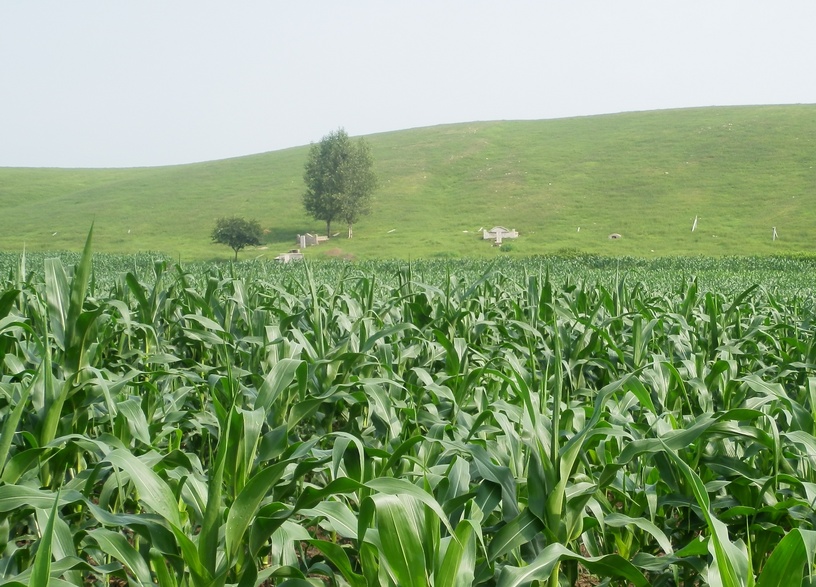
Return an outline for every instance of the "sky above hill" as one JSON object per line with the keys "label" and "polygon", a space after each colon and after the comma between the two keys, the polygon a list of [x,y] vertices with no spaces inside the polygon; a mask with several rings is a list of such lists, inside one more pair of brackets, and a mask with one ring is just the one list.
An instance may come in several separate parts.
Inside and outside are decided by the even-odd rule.
{"label": "sky above hill", "polygon": [[0,4],[0,167],[122,167],[164,165],[218,159],[309,144],[341,126],[352,136],[455,122],[557,118],[629,111],[721,105],[816,103],[815,44],[816,3],[812,0],[540,0],[244,0],[236,2],[199,0],[3,0]]}

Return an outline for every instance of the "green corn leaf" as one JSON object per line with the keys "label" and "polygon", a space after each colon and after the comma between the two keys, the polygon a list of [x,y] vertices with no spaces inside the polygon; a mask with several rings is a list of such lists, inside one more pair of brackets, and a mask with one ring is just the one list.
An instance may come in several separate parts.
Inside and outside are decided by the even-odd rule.
{"label": "green corn leaf", "polygon": [[140,403],[131,397],[130,399],[117,403],[117,408],[124,418],[129,430],[133,436],[141,442],[147,445],[151,445],[151,441],[148,424]]}
{"label": "green corn leaf", "polygon": [[67,368],[72,372],[76,372],[81,365],[81,360],[84,350],[83,338],[87,331],[88,323],[83,324],[80,320],[85,299],[92,268],[92,246],[93,228],[92,224],[87,237],[82,255],[73,275],[71,283],[69,302],[65,316],[65,345]]}
{"label": "green corn leaf", "polygon": [[[380,564],[378,558],[378,548],[370,542],[361,542],[359,549],[359,556],[361,571],[364,576],[369,587],[376,585],[378,586],[395,585],[388,575],[388,570],[384,564]],[[367,499],[361,507],[361,514],[363,505],[368,503]],[[372,530],[369,535],[374,533]]]}
{"label": "green corn leaf", "polygon": [[348,582],[351,587],[366,587],[366,582],[364,577],[353,570],[352,564],[345,550],[337,544],[322,540],[311,539],[306,541],[312,546],[321,552],[326,559],[339,570],[344,579]]}
{"label": "green corn leaf", "polygon": [[61,261],[57,258],[44,260],[45,286],[45,295],[47,303],[50,328],[59,348],[64,350],[66,346],[66,324],[71,294],[66,273]]}
{"label": "green corn leaf", "polygon": [[64,490],[56,494],[48,491],[20,485],[1,485],[0,490],[0,512],[9,512],[17,509],[28,508],[35,508],[44,509],[52,505],[55,499],[59,499],[59,507],[84,500],[83,496],[75,490]]}
{"label": "green corn leaf", "polygon": [[296,567],[298,564],[298,554],[295,549],[295,543],[311,540],[311,536],[308,531],[304,527],[289,520],[284,520],[274,531],[270,536],[269,545],[269,558],[272,563],[284,566]]}
{"label": "green corn leaf", "polygon": [[125,471],[130,475],[131,481],[138,490],[140,499],[154,511],[163,517],[174,526],[181,527],[181,523],[179,513],[178,502],[169,486],[153,470],[132,454],[124,449],[116,449],[107,455],[107,461]]}
{"label": "green corn leaf", "polygon": [[[565,522],[566,515],[565,506],[567,485],[572,477],[573,468],[582,450],[584,441],[597,425],[603,413],[604,407],[609,398],[628,381],[631,375],[627,375],[607,385],[599,391],[595,399],[592,416],[580,432],[571,437],[561,450],[558,464],[560,473],[558,482],[548,497],[547,502],[547,524],[552,533],[558,529],[559,533],[568,531]],[[558,536],[565,542],[573,539],[573,536]]]}
{"label": "green corn leaf", "polygon": [[261,408],[265,411],[269,410],[272,404],[285,389],[294,381],[296,376],[305,383],[305,371],[298,372],[306,366],[303,361],[288,358],[284,358],[277,362],[272,369],[266,376],[255,401],[254,408]]}
{"label": "green corn leaf", "polygon": [[[228,449],[227,440],[230,434],[231,418],[227,418],[227,426],[223,436],[218,443],[216,459],[213,470],[209,478],[206,508],[204,512],[198,546],[198,555],[209,574],[214,575],[217,555],[218,537],[222,525],[221,519],[223,484],[224,472]],[[228,561],[232,558],[227,555]]]}
{"label": "green corn leaf", "polygon": [[15,434],[24,410],[28,407],[28,399],[31,392],[31,387],[30,385],[23,389],[21,396],[17,404],[8,416],[4,419],[2,432],[0,434],[0,476],[3,473],[7,463],[9,451]]}
{"label": "green corn leaf", "polygon": [[650,534],[656,541],[662,550],[668,555],[673,554],[674,550],[670,541],[663,531],[653,523],[641,517],[634,518],[618,513],[611,513],[603,518],[603,524],[613,527],[621,527],[633,525]]}
{"label": "green corn leaf", "polygon": [[254,587],[260,584],[258,570],[255,565],[246,565],[242,573],[239,581],[236,587]]}
{"label": "green corn leaf", "polygon": [[364,354],[373,349],[377,341],[405,330],[410,330],[419,331],[413,324],[407,323],[401,323],[383,329],[378,331],[367,339],[361,346],[360,353]]}
{"label": "green corn leaf", "polygon": [[331,500],[332,501],[323,501],[312,508],[298,510],[301,515],[313,518],[316,517],[324,517],[330,525],[332,530],[344,538],[357,540],[357,519],[349,507],[343,502]]}
{"label": "green corn leaf", "polygon": [[376,508],[377,526],[382,546],[381,555],[397,580],[400,587],[428,587],[427,566],[421,536],[423,513],[419,502],[411,497],[404,495],[377,494],[370,498]]}
{"label": "green corn leaf", "polygon": [[71,344],[66,350],[64,361],[68,373],[75,373],[89,366],[88,351],[93,341],[94,335],[94,328],[96,321],[104,312],[104,308],[100,307],[90,311],[82,312],[78,317],[71,332],[72,337]]}
{"label": "green corn leaf", "polygon": [[21,291],[18,289],[7,289],[0,297],[0,321],[6,318],[17,299]]}
{"label": "green corn leaf", "polygon": [[293,429],[304,419],[314,415],[325,402],[325,400],[320,398],[316,398],[312,399],[308,399],[303,401],[299,401],[290,407],[289,414],[285,426],[284,424],[285,429],[289,430]]}
{"label": "green corn leaf", "polygon": [[488,560],[492,562],[496,560],[513,549],[529,542],[544,529],[544,525],[530,510],[526,510],[517,517],[503,526],[495,535],[491,541],[488,550]]}
{"label": "green corn leaf", "polygon": [[804,573],[806,569],[810,580],[814,580],[813,567],[816,557],[816,531],[793,529],[776,546],[765,564],[757,582],[757,587],[777,587],[798,586],[802,584]]}
{"label": "green corn leaf", "polygon": [[[86,561],[76,557],[69,557],[51,562],[51,577],[48,583],[48,587],[77,587],[71,583],[57,577],[74,573],[92,573],[96,575],[104,575],[115,572],[123,568],[118,562],[105,565],[91,565]],[[31,577],[34,567],[32,566],[10,580],[2,583],[3,587],[10,585],[23,585],[27,587],[32,584]]]}
{"label": "green corn leaf", "polygon": [[[52,553],[55,560],[60,560],[77,557],[77,552],[74,543],[73,534],[71,529],[68,525],[59,515],[54,518],[54,528],[52,544]],[[70,570],[65,573],[66,579],[75,586],[81,587],[83,583],[81,573],[75,570]],[[36,511],[38,523],[41,527],[45,527],[50,520],[46,517],[47,512],[38,508]]]}
{"label": "green corn leaf", "polygon": [[92,502],[86,502],[85,506],[95,519],[104,526],[115,527],[129,527],[149,540],[152,547],[167,555],[176,553],[178,548],[176,538],[161,516],[150,514],[132,514],[112,513],[101,508]]}
{"label": "green corn leaf", "polygon": [[195,314],[185,314],[182,319],[191,321],[195,322],[201,326],[205,329],[220,333],[224,332],[224,329],[218,323],[211,319],[204,316],[199,315]]}
{"label": "green corn leaf", "polygon": [[286,460],[275,464],[264,469],[259,472],[249,480],[235,500],[229,511],[225,527],[225,539],[227,555],[230,559],[235,556],[245,533],[261,502],[275,484],[279,481],[290,461]]}
{"label": "green corn leaf", "polygon": [[491,460],[490,456],[482,446],[471,444],[468,448],[479,473],[484,479],[491,481],[501,486],[502,494],[503,515],[505,520],[510,520],[519,515],[515,478],[510,471],[508,467],[497,465]]}
{"label": "green corn leaf", "polygon": [[[104,565],[91,565],[86,561],[77,557],[66,557],[68,558],[52,561],[50,572],[51,576],[48,582],[49,587],[53,586],[66,587],[77,587],[70,582],[56,578],[76,572],[89,572],[98,575],[104,575],[120,570],[121,566],[118,562]],[[31,578],[34,567],[32,566],[14,577],[12,581],[4,582],[0,583],[5,587],[9,585],[22,585],[27,586],[31,585]]]}
{"label": "green corn leaf", "polygon": [[178,583],[174,573],[168,569],[166,557],[161,552],[154,548],[150,548],[149,553],[151,567],[156,575],[158,587],[177,587]]}
{"label": "green corn leaf", "polygon": [[617,555],[608,555],[600,557],[584,557],[571,551],[561,544],[556,543],[548,546],[528,565],[524,567],[505,566],[499,576],[497,587],[522,587],[530,584],[534,581],[548,581],[554,568],[563,560],[577,560],[591,572],[603,577],[614,577],[627,580],[636,587],[649,587],[650,583],[638,569],[628,561]]}
{"label": "green corn leaf", "polygon": [[657,413],[657,410],[654,405],[649,392],[640,380],[636,378],[629,378],[626,384],[626,389],[635,395],[642,406],[650,413]]}
{"label": "green corn leaf", "polygon": [[[344,432],[338,432],[331,435],[337,438],[332,449],[332,466],[331,471],[334,478],[339,478],[340,466],[343,462],[346,466],[346,471],[347,475],[362,483],[365,481],[365,469],[364,465],[365,459],[365,448],[361,439]],[[349,458],[345,458],[347,451],[347,447],[353,443],[355,451]]]}
{"label": "green corn leaf", "polygon": [[108,530],[104,528],[96,528],[88,532],[89,536],[94,539],[102,551],[116,560],[122,563],[134,576],[140,585],[152,585],[150,569],[148,564],[139,553],[127,540],[122,534]]}
{"label": "green corn leaf", "polygon": [[356,492],[364,490],[366,486],[348,477],[341,477],[329,483],[321,489],[310,487],[304,489],[294,507],[294,511],[305,511],[306,509],[315,507],[326,498],[335,495]]}
{"label": "green corn leaf", "polygon": [[131,272],[127,272],[125,279],[125,282],[131,293],[136,299],[140,313],[140,319],[145,323],[152,324],[154,320],[154,316],[151,311],[151,307],[145,295],[145,290],[136,277]]}
{"label": "green corn leaf", "polygon": [[58,515],[58,506],[60,499],[60,492],[58,491],[54,499],[47,525],[44,530],[38,544],[38,549],[34,559],[29,585],[32,587],[47,587],[51,581],[51,573],[52,543],[55,525],[55,521]]}
{"label": "green corn leaf", "polygon": [[464,520],[456,527],[456,540],[450,539],[441,564],[434,576],[434,587],[469,587],[473,584],[477,557],[476,544],[477,540],[476,536],[475,523],[469,520]]}
{"label": "green corn leaf", "polygon": [[418,500],[427,506],[436,513],[451,535],[455,533],[442,508],[433,496],[409,482],[402,479],[382,477],[373,479],[365,484],[365,486],[378,492],[393,495],[406,495]]}
{"label": "green corn leaf", "polygon": [[243,486],[246,479],[250,474],[257,454],[258,447],[258,443],[264,421],[264,411],[260,409],[252,410],[245,410],[239,409],[238,412],[242,418],[242,422],[243,436],[241,444],[243,451],[240,456],[241,462],[242,478],[236,482],[236,489],[240,490]]}
{"label": "green corn leaf", "polygon": [[279,587],[324,587],[324,583],[316,579],[310,580],[308,579],[295,578],[291,579],[288,579],[280,583],[279,582]]}
{"label": "green corn leaf", "polygon": [[171,525],[171,529],[177,541],[184,562],[194,579],[194,585],[211,585],[213,582],[213,576],[202,563],[196,546],[184,532],[178,527]]}
{"label": "green corn leaf", "polygon": [[372,415],[376,416],[386,428],[388,433],[389,438],[398,439],[402,428],[401,424],[396,415],[389,393],[384,386],[375,384],[367,383],[363,387],[370,409]]}
{"label": "green corn leaf", "polygon": [[753,574],[750,570],[747,554],[730,541],[727,526],[712,513],[709,496],[704,484],[697,474],[673,451],[664,446],[666,453],[679,469],[691,488],[695,498],[704,515],[711,534],[710,548],[714,555],[716,568],[715,572],[724,587],[752,587],[754,583]]}

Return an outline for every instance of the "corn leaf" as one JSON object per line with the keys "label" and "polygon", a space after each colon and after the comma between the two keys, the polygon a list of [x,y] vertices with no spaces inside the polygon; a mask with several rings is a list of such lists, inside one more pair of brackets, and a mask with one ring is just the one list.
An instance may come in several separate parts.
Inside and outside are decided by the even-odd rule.
{"label": "corn leaf", "polygon": [[154,511],[163,517],[174,526],[181,527],[178,502],[169,486],[149,467],[131,453],[124,449],[116,449],[107,455],[107,460],[112,464],[127,472],[130,476],[131,481],[136,487],[139,493],[140,499]]}
{"label": "corn leaf", "polygon": [[38,544],[38,548],[32,568],[29,587],[48,587],[51,580],[52,543],[55,525],[55,521],[58,515],[58,508],[60,493],[59,490],[54,499],[49,518]]}
{"label": "corn leaf", "polygon": [[806,570],[811,581],[813,580],[814,566],[816,559],[816,531],[793,529],[776,546],[765,564],[757,582],[757,587],[783,587],[797,585],[801,585]]}
{"label": "corn leaf", "polygon": [[108,530],[104,528],[97,528],[92,530],[88,533],[96,542],[99,546],[101,550],[121,563],[132,572],[139,584],[144,585],[152,585],[150,569],[147,563],[138,552],[127,540],[122,534]]}
{"label": "corn leaf", "polygon": [[617,555],[609,555],[598,557],[585,557],[575,553],[560,544],[556,543],[548,546],[528,565],[524,567],[505,566],[499,576],[497,587],[523,587],[537,580],[541,581],[548,580],[553,569],[563,560],[577,560],[592,573],[602,576],[624,579],[630,582],[636,587],[649,587],[650,583],[641,572],[628,561]]}

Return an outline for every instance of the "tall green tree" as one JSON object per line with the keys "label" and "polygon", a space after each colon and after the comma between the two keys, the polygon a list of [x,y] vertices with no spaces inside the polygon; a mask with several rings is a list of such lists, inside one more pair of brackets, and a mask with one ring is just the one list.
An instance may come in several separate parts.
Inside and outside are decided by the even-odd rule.
{"label": "tall green tree", "polygon": [[362,216],[370,212],[372,195],[377,186],[377,179],[373,169],[373,160],[368,146],[363,139],[351,141],[343,128],[326,135],[318,144],[312,144],[305,167],[304,178],[306,189],[303,200],[305,209],[314,219],[326,222],[326,235],[331,236],[331,223],[336,220],[344,221],[348,226],[348,238],[353,236],[353,225]]}

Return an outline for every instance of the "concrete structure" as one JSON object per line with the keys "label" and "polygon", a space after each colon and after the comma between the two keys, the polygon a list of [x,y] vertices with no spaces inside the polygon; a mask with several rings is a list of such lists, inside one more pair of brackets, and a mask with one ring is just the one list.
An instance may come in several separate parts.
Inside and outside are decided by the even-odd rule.
{"label": "concrete structure", "polygon": [[511,230],[500,226],[496,226],[489,230],[483,230],[483,240],[494,240],[496,244],[501,244],[503,239],[513,239],[518,238],[518,233],[515,229]]}
{"label": "concrete structure", "polygon": [[299,247],[299,248],[303,249],[309,246],[315,246],[319,244],[328,240],[328,236],[320,236],[315,234],[307,233],[303,235],[297,235],[296,243]]}
{"label": "concrete structure", "polygon": [[299,249],[293,249],[288,252],[279,255],[274,259],[279,262],[286,263],[296,261],[300,261],[304,259],[304,255],[300,251]]}

